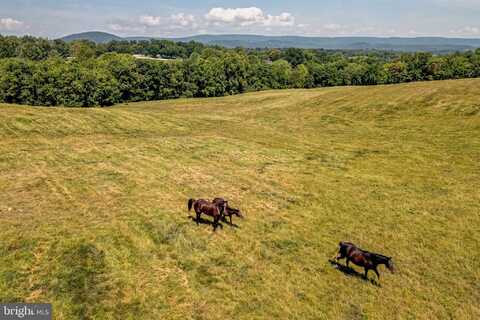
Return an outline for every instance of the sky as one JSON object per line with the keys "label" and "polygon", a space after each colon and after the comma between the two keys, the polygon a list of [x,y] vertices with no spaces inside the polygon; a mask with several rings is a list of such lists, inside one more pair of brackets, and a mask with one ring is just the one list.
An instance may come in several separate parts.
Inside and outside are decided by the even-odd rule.
{"label": "sky", "polygon": [[123,36],[138,36],[143,35],[165,37],[171,37],[201,34],[233,34],[294,35],[319,36],[438,36],[480,38],[480,0],[297,0],[293,1],[277,0],[254,1],[162,0],[0,0],[0,35],[22,35],[26,34],[50,38],[56,38],[73,33],[89,31],[104,31]]}

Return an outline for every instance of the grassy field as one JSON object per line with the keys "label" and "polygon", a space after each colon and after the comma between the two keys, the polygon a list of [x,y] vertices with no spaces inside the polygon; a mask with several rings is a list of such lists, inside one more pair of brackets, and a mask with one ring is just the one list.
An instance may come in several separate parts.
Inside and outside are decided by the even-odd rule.
{"label": "grassy field", "polygon": [[[130,104],[104,109],[41,108],[0,105],[0,301],[52,302],[56,319],[457,319],[480,319],[480,79],[383,86],[272,91],[211,99],[194,99]],[[399,272],[393,275],[381,266],[381,284],[345,272],[328,262],[341,240],[349,240],[368,250],[393,256]],[[186,209],[187,198],[223,196],[246,213],[246,220],[234,220],[238,229],[225,224],[214,234],[210,225],[195,225]]]}

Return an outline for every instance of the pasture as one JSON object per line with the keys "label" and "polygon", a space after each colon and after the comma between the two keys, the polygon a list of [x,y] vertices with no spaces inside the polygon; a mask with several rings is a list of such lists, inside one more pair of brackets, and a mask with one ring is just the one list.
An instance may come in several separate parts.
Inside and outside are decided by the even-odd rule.
{"label": "pasture", "polygon": [[[52,302],[56,319],[463,319],[480,319],[480,79],[382,86],[270,91],[214,99],[188,99],[119,105],[110,108],[74,109],[0,105],[0,301]],[[372,271],[367,282],[351,270],[336,267],[329,262],[341,241],[351,241],[365,249],[393,256],[398,272],[391,275],[382,265],[380,285]],[[225,224],[214,233],[210,225],[196,225],[187,212],[187,199],[226,197],[232,206],[241,208],[247,219],[235,219],[238,229]],[[361,274],[364,269],[352,266]]]}

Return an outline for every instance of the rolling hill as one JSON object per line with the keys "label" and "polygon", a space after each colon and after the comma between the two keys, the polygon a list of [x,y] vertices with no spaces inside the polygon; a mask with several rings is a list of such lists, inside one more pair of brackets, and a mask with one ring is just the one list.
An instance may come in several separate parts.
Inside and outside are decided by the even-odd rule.
{"label": "rolling hill", "polygon": [[287,48],[292,47],[312,49],[320,48],[327,49],[360,50],[388,50],[414,52],[415,51],[447,52],[456,51],[463,51],[480,47],[480,39],[461,39],[429,37],[419,38],[389,38],[367,37],[312,37],[290,36],[269,36],[247,35],[200,35],[191,37],[175,39],[182,42],[194,41],[214,45],[219,45],[232,48],[236,47],[259,48]]}
{"label": "rolling hill", "polygon": [[[194,99],[126,104],[104,109],[44,108],[0,104],[0,226],[0,301],[52,302],[56,319],[327,319],[479,319],[480,197],[476,186],[480,185],[480,79],[367,87],[345,87],[305,90],[268,91],[213,99]],[[361,278],[361,268],[345,269],[329,262],[341,240],[351,241],[366,249],[392,256],[399,272],[390,275],[382,266],[380,285],[372,272],[369,282]],[[234,219],[235,228],[225,223],[215,234],[209,224],[195,225],[186,209],[187,198],[223,196],[247,215],[245,220]]]}
{"label": "rolling hill", "polygon": [[[272,36],[250,35],[196,35],[196,36],[177,38],[157,38],[185,42],[194,41],[210,45],[218,45],[233,48],[237,47],[254,48],[286,48],[291,47],[316,49],[317,48],[349,50],[388,50],[412,52],[417,51],[442,52],[450,52],[470,50],[480,47],[480,39],[443,38],[437,37],[401,38],[355,37],[313,37],[291,36]],[[64,37],[63,40],[70,41],[84,39],[102,43],[114,40],[148,40],[154,38],[145,36],[139,37],[128,37],[122,38],[111,34],[99,32],[88,32]]]}
{"label": "rolling hill", "polygon": [[124,40],[123,38],[109,33],[104,32],[92,31],[93,32],[89,32],[79,33],[65,36],[60,39],[67,42],[69,42],[77,40],[87,40],[92,41],[96,43],[107,43],[111,41],[120,41]]}

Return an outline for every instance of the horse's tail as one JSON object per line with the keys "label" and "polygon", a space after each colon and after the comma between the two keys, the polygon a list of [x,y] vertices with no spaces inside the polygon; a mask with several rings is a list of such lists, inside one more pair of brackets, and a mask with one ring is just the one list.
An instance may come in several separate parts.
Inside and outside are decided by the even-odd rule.
{"label": "horse's tail", "polygon": [[195,202],[195,199],[189,199],[188,202],[188,211],[190,211],[192,207],[194,202]]}

